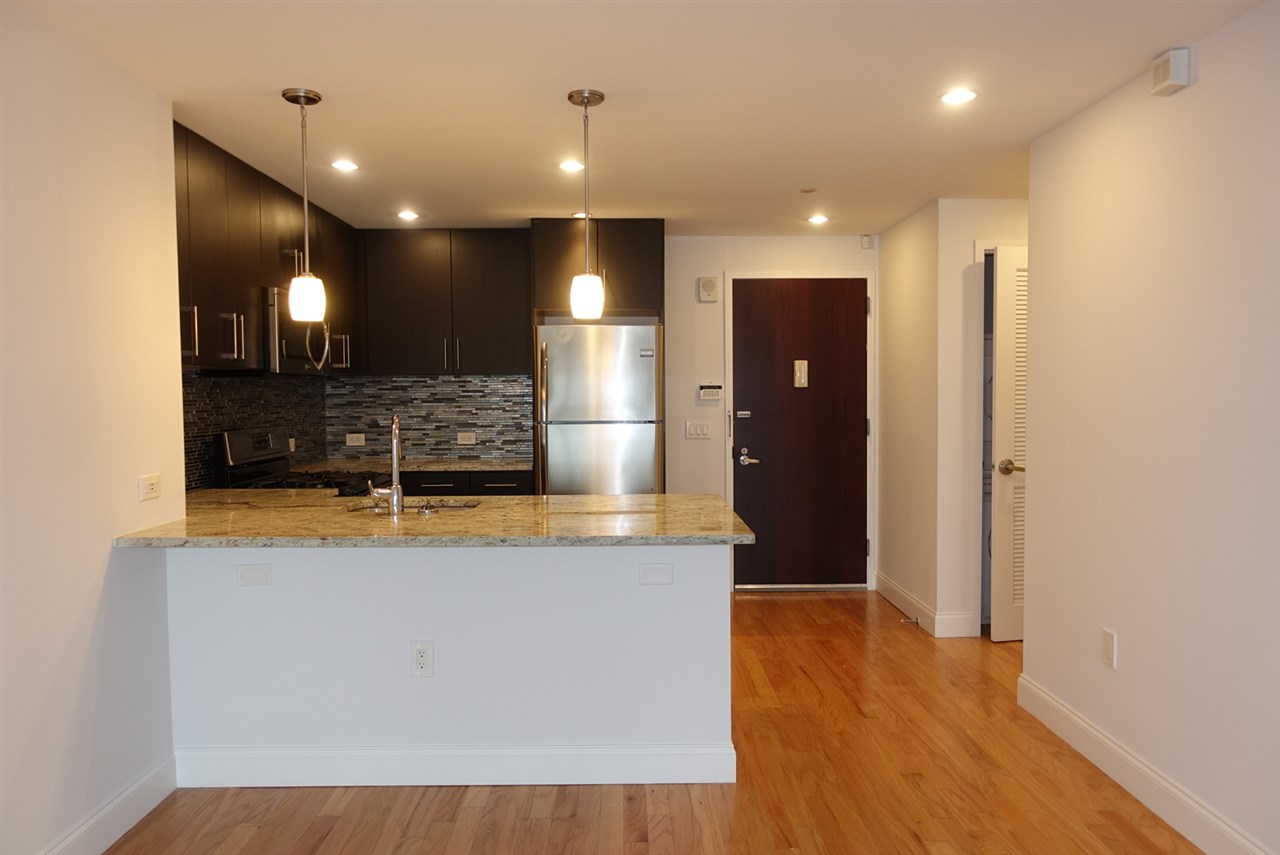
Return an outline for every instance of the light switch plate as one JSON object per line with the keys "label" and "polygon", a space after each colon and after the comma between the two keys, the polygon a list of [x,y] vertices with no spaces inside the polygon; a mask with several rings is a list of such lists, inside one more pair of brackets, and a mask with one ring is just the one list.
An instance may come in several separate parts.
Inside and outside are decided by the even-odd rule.
{"label": "light switch plate", "polygon": [[685,439],[695,439],[710,440],[710,423],[707,421],[686,421],[685,426]]}
{"label": "light switch plate", "polygon": [[463,431],[457,433],[457,444],[462,445],[471,445],[473,446],[477,444],[477,434],[473,431]]}
{"label": "light switch plate", "polygon": [[345,439],[345,444],[349,447],[356,447],[365,446],[365,433],[347,433]]}

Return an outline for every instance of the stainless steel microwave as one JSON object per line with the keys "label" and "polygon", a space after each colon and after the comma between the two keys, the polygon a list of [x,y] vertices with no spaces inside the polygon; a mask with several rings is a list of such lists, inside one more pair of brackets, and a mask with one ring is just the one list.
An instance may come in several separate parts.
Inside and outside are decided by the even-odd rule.
{"label": "stainless steel microwave", "polygon": [[346,334],[331,334],[330,355],[323,371],[318,371],[308,351],[318,360],[324,351],[324,324],[293,321],[289,316],[287,288],[264,288],[264,315],[266,368],[269,373],[302,374],[326,373],[329,369],[345,369],[350,367],[351,361],[350,335]]}

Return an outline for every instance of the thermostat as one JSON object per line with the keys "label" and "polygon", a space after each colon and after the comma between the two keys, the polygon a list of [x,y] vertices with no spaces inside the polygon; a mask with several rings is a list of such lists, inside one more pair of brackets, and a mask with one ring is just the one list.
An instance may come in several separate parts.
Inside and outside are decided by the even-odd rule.
{"label": "thermostat", "polygon": [[723,385],[700,385],[698,397],[701,400],[722,400]]}

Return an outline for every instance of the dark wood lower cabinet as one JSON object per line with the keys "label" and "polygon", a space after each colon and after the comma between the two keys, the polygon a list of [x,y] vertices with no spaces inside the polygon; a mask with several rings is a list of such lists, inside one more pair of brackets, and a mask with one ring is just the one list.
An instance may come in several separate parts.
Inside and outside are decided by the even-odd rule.
{"label": "dark wood lower cabinet", "polygon": [[531,471],[482,471],[478,472],[405,472],[401,474],[401,483],[406,496],[440,496],[533,495],[533,477]]}

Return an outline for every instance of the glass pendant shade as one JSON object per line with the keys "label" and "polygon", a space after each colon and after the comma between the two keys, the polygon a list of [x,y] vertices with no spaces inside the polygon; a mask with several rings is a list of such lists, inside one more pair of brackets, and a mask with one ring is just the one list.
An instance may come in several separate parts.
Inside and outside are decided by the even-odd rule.
{"label": "glass pendant shade", "polygon": [[570,301],[572,316],[576,319],[598,319],[602,317],[604,302],[604,290],[601,276],[590,274],[579,274],[574,277],[571,284]]}
{"label": "glass pendant shade", "polygon": [[309,273],[304,273],[292,279],[288,294],[289,309],[292,320],[300,322],[321,322],[325,319],[326,299],[323,280]]}

